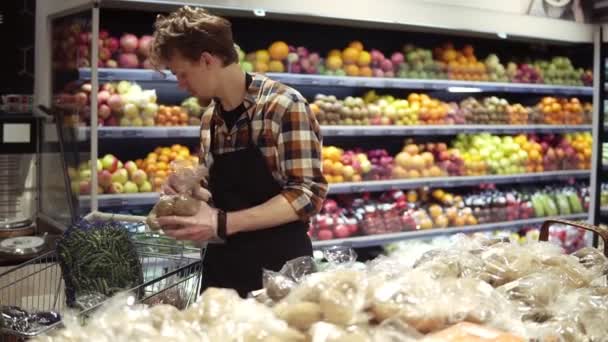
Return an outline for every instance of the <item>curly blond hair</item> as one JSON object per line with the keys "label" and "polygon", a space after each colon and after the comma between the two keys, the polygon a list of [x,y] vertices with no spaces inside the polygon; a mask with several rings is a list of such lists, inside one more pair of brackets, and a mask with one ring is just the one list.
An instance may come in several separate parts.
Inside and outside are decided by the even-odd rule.
{"label": "curly blond hair", "polygon": [[225,66],[239,61],[233,40],[231,23],[226,19],[211,14],[203,8],[185,6],[165,16],[159,14],[154,25],[155,29],[150,54],[151,62],[156,66],[160,66],[170,60],[173,54],[177,51],[183,56],[193,61],[198,60],[203,52],[207,52],[220,58]]}

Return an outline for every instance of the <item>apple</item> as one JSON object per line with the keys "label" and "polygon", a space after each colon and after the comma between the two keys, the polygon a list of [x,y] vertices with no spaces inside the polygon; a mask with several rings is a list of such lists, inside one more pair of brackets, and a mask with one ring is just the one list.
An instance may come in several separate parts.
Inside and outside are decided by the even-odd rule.
{"label": "apple", "polygon": [[91,184],[89,180],[81,180],[79,183],[79,193],[82,194],[89,194],[91,189]]}
{"label": "apple", "polygon": [[97,172],[99,172],[103,170],[103,165],[101,160],[99,159],[98,158],[96,162],[96,166]]}
{"label": "apple", "polygon": [[101,159],[102,168],[111,172],[115,172],[118,167],[118,159],[114,156],[111,154],[107,154]]}
{"label": "apple", "polygon": [[112,59],[108,59],[105,63],[105,67],[110,68],[118,68],[118,62],[116,60]]}
{"label": "apple", "polygon": [[121,46],[123,52],[135,52],[138,46],[139,41],[137,37],[133,34],[128,33],[123,35],[120,39],[120,48]]}
{"label": "apple", "polygon": [[135,170],[131,175],[131,178],[134,183],[139,186],[141,186],[146,180],[147,182],[147,175],[145,171],[138,169],[139,170]]}
{"label": "apple", "polygon": [[333,239],[333,234],[331,230],[327,229],[321,229],[317,232],[317,236],[319,240],[328,240]]}
{"label": "apple", "polygon": [[91,170],[87,168],[83,168],[85,169],[81,169],[79,173],[79,179],[82,180],[89,180],[91,177]]}
{"label": "apple", "polygon": [[104,120],[110,117],[111,115],[111,108],[106,104],[102,104],[99,106],[98,113],[99,118]]}
{"label": "apple", "polygon": [[120,94],[126,94],[130,90],[132,85],[131,84],[129,81],[123,81],[125,80],[121,81],[120,81],[117,86],[117,92]]}
{"label": "apple", "polygon": [[111,179],[113,183],[117,183],[124,184],[128,181],[128,173],[126,169],[122,168],[117,170],[112,174],[112,175]]}
{"label": "apple", "polygon": [[103,187],[108,187],[111,185],[112,181],[112,174],[110,171],[106,170],[102,170],[98,175],[98,184],[102,186]]}
{"label": "apple", "polygon": [[139,192],[152,192],[152,186],[150,182],[146,180],[139,186]]}
{"label": "apple", "polygon": [[133,182],[132,181],[128,181],[124,183],[124,192],[127,193],[137,193],[139,190],[138,186]]}
{"label": "apple", "polygon": [[131,121],[131,125],[137,127],[145,126],[144,125],[143,119],[138,116],[138,117],[133,118]]}
{"label": "apple", "polygon": [[131,161],[127,161],[124,165],[124,167],[128,172],[129,176],[132,177],[135,171],[139,170],[138,169],[137,165],[133,161],[129,160]]}
{"label": "apple", "polygon": [[123,102],[121,96],[118,94],[112,94],[109,98],[107,102],[108,106],[114,111],[117,112],[121,110],[123,106]]}
{"label": "apple", "polygon": [[139,110],[137,106],[135,104],[131,103],[126,103],[123,108],[123,112],[125,116],[126,117],[132,120],[138,117],[139,115]]}
{"label": "apple", "polygon": [[347,225],[343,224],[339,224],[334,227],[334,233],[337,238],[347,238],[349,235],[350,237],[350,230]]}
{"label": "apple", "polygon": [[122,183],[114,182],[110,185],[109,189],[109,193],[115,194],[119,194],[124,192],[124,187]]}
{"label": "apple", "polygon": [[155,103],[147,103],[143,109],[142,114],[144,118],[153,118],[156,114],[158,110],[158,105]]}

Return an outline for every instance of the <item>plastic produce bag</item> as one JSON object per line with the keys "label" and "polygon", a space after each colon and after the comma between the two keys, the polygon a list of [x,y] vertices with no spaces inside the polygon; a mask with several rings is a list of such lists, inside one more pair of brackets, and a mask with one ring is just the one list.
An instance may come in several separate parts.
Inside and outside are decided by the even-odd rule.
{"label": "plastic produce bag", "polygon": [[337,269],[329,271],[311,274],[297,287],[292,290],[289,295],[276,305],[274,310],[278,317],[284,319],[291,325],[304,330],[318,317],[327,322],[339,325],[350,325],[369,321],[369,317],[364,311],[367,305],[366,296],[367,292],[367,278],[364,272],[350,269]]}
{"label": "plastic produce bag", "polygon": [[576,257],[580,263],[592,273],[599,277],[608,274],[608,259],[598,249],[590,247],[585,247],[572,254],[572,256]]}
{"label": "plastic produce bag", "polygon": [[433,250],[426,253],[414,263],[414,268],[420,269],[430,272],[435,278],[458,277],[477,278],[482,271],[484,264],[480,257],[466,251],[454,250]]}
{"label": "plastic produce bag", "polygon": [[422,339],[423,342],[487,342],[524,342],[524,339],[501,331],[478,325],[466,322],[463,322],[455,325]]}
{"label": "plastic produce bag", "polygon": [[173,161],[172,165],[173,171],[169,174],[167,182],[176,191],[176,195],[161,195],[160,199],[148,215],[147,223],[151,230],[158,230],[162,229],[157,220],[158,217],[169,216],[190,216],[194,215],[198,212],[200,205],[200,201],[210,201],[210,193],[205,189],[201,187],[208,172],[204,166],[200,165],[193,165],[189,162],[184,161],[178,162]]}
{"label": "plastic produce bag", "polygon": [[263,286],[266,291],[267,296],[272,300],[277,301],[287,296],[293,287],[304,279],[306,275],[313,273],[317,271],[316,265],[314,259],[310,257],[301,257],[287,261],[278,273],[270,270],[263,270]]}
{"label": "plastic produce bag", "polygon": [[542,322],[553,316],[549,310],[549,305],[558,298],[561,293],[564,292],[563,281],[558,275],[550,273],[534,273],[498,287],[497,290],[513,303],[524,321],[529,320]]}

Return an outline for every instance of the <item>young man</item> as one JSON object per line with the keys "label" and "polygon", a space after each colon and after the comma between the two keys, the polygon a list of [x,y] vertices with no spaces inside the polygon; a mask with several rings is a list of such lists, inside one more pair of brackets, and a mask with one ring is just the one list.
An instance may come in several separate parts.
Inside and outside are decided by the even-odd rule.
{"label": "young man", "polygon": [[199,98],[213,100],[202,118],[201,137],[201,160],[209,169],[208,188],[212,196],[214,208],[202,202],[198,213],[192,217],[158,218],[167,235],[183,240],[204,241],[220,238],[224,243],[207,245],[203,263],[203,287],[223,287],[236,289],[241,296],[262,287],[262,269],[279,270],[286,261],[301,256],[312,255],[311,241],[307,235],[309,218],[320,210],[327,191],[327,184],[321,172],[321,137],[319,125],[309,108],[307,101],[295,90],[261,75],[244,73],[239,67],[229,22],[200,8],[183,7],[167,16],[159,16],[155,24],[154,40],[151,53],[156,64],[167,66],[177,77],[179,86]]}

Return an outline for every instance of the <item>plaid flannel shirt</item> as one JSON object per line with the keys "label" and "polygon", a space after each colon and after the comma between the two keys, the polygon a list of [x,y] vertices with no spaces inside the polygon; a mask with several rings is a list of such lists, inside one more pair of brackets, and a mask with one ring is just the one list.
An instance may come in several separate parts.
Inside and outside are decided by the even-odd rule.
{"label": "plaid flannel shirt", "polygon": [[200,159],[203,164],[210,168],[213,162],[213,155],[209,153],[210,141],[210,124],[216,124],[214,153],[221,154],[243,149],[248,146],[248,138],[247,115],[252,118],[252,127],[253,141],[262,153],[273,176],[283,188],[282,194],[292,206],[302,221],[306,221],[312,216],[320,211],[327,192],[328,186],[321,169],[322,163],[321,155],[322,139],[320,127],[305,98],[298,91],[258,74],[253,74],[253,78],[244,100],[246,111],[238,119],[230,131],[219,114],[214,100],[202,116]]}

